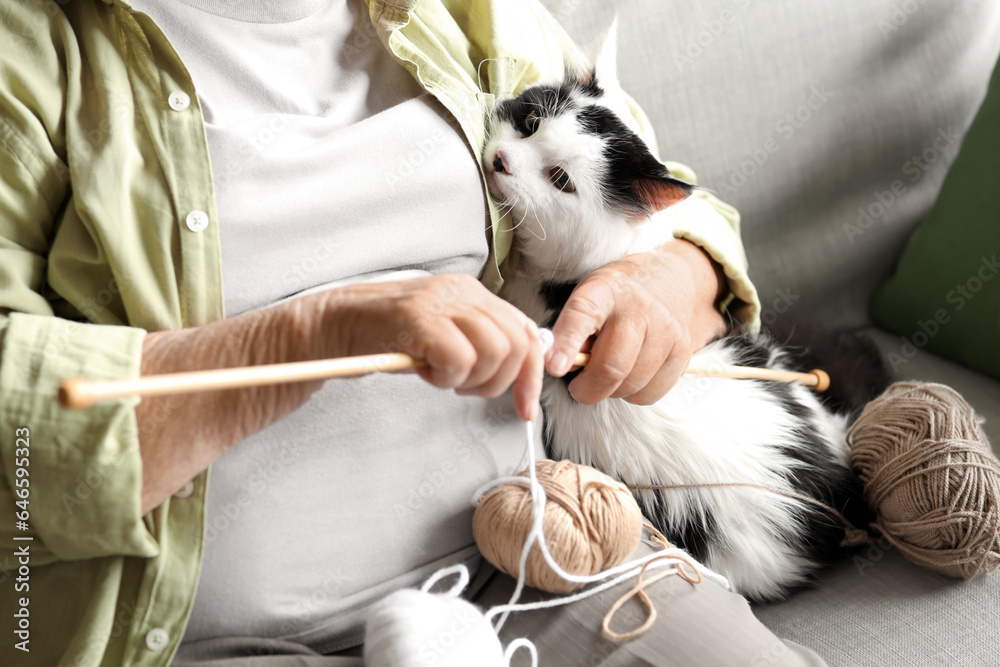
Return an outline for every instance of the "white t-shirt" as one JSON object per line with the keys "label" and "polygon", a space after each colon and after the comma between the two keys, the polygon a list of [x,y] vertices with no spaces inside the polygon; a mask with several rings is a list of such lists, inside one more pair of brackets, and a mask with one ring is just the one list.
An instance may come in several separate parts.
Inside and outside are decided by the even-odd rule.
{"label": "white t-shirt", "polygon": [[[135,0],[135,6],[157,22],[189,68],[204,112],[217,196],[226,310],[228,317],[309,291],[365,279],[390,279],[450,271],[479,275],[487,258],[485,197],[474,157],[447,112],[384,50],[359,2],[352,0],[285,0],[276,3],[209,0]],[[471,493],[486,480],[514,472],[525,443],[508,396],[492,402],[439,390],[411,375],[374,375],[359,379],[329,381],[298,412],[234,447],[214,464],[210,478],[204,565],[185,641],[235,635],[288,638],[326,653],[359,643],[364,608],[395,588],[414,585],[444,564],[477,558],[471,533]]]}

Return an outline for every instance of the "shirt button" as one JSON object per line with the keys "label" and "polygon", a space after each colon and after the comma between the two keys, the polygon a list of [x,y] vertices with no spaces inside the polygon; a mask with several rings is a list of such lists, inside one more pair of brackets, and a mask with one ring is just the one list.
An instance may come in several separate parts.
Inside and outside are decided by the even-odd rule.
{"label": "shirt button", "polygon": [[190,106],[191,100],[189,95],[182,91],[173,91],[168,97],[168,104],[170,108],[176,111],[186,111]]}
{"label": "shirt button", "polygon": [[188,213],[185,219],[186,226],[193,232],[200,232],[207,228],[209,224],[209,217],[207,213],[201,210],[193,210]]}
{"label": "shirt button", "polygon": [[177,491],[173,495],[174,498],[182,499],[187,498],[191,496],[194,490],[194,482],[191,480],[189,480]]}
{"label": "shirt button", "polygon": [[145,637],[145,641],[148,648],[153,651],[160,651],[168,646],[170,639],[169,634],[163,628],[155,628],[147,633]]}

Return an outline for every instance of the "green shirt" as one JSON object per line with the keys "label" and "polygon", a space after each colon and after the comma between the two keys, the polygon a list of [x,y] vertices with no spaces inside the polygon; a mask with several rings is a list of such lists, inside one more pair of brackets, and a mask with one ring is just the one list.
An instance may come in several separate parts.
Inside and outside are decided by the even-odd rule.
{"label": "green shirt", "polygon": [[[59,5],[49,0],[4,0],[0,17],[0,399],[0,662],[30,665],[167,665],[181,640],[196,589],[201,556],[207,472],[196,477],[193,486],[143,517],[140,510],[141,464],[138,443],[143,424],[136,423],[135,399],[108,401],[80,413],[61,409],[53,398],[65,377],[128,378],[138,375],[144,332],[202,325],[224,317],[217,217],[204,124],[191,77],[159,29],[125,0],[78,0]],[[471,146],[484,146],[484,118],[495,97],[511,96],[535,81],[562,78],[564,63],[581,61],[575,46],[542,7],[531,0],[424,0],[420,2],[366,1],[384,46],[457,118]],[[677,234],[700,244],[725,268],[733,298],[730,309],[751,331],[757,329],[759,302],[747,276],[736,211],[704,192],[718,214],[684,222]],[[482,279],[489,288],[499,290],[512,240],[504,218],[492,231],[491,255]],[[666,163],[679,177],[694,181],[694,174],[683,165]],[[633,109],[652,146],[656,145],[645,116]],[[13,647],[27,637],[28,654]],[[181,417],[163,413],[153,421]]]}

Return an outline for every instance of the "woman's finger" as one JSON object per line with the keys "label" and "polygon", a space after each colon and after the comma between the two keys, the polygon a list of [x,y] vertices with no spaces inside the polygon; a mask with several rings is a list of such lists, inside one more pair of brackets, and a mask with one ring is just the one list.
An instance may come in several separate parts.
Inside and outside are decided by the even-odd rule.
{"label": "woman's finger", "polygon": [[638,318],[612,318],[597,337],[593,344],[589,363],[569,385],[569,390],[575,399],[584,405],[592,405],[610,396],[629,379],[641,352],[645,338],[645,322]]}

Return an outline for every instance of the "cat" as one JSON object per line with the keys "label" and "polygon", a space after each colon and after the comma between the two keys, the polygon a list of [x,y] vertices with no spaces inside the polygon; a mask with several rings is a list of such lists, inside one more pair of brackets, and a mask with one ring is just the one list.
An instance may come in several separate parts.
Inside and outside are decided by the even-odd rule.
{"label": "cat", "polygon": [[[499,101],[490,114],[488,139],[483,155],[490,195],[511,217],[518,263],[499,293],[540,325],[551,327],[577,282],[589,272],[630,253],[653,249],[674,239],[668,216],[695,214],[708,203],[689,196],[695,187],[673,176],[650,152],[629,112],[615,72],[615,29],[612,25],[585,75],[568,74],[563,82],[533,85],[517,96]],[[546,450],[550,456],[592,466],[632,485],[750,483],[808,496],[837,509],[859,526],[866,526],[868,513],[858,481],[849,468],[846,432],[857,405],[828,405],[801,384],[687,376],[654,405],[638,406],[612,397],[589,407],[574,401],[567,388],[569,378],[545,377],[542,398]],[[633,491],[646,517],[673,542],[728,578],[736,591],[754,601],[777,600],[814,580],[817,572],[836,557],[845,531],[841,519],[805,501],[758,488],[738,486]],[[764,332],[756,340],[742,333],[722,336],[694,355],[693,366],[745,365],[792,369],[800,348],[784,346]],[[878,379],[860,393],[870,399],[884,382]]]}

